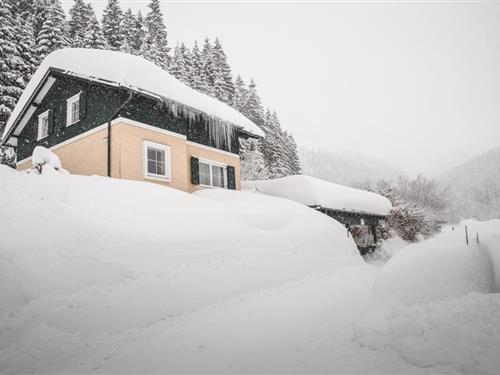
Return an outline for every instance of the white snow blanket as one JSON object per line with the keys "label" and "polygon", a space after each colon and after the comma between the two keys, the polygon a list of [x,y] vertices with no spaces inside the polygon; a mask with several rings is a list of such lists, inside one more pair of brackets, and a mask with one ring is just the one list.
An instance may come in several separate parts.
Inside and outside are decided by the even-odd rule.
{"label": "white snow blanket", "polygon": [[115,51],[86,49],[61,49],[53,52],[46,57],[32,77],[20,98],[8,121],[4,133],[3,139],[49,68],[58,68],[68,73],[88,78],[109,81],[117,85],[124,86],[133,90],[140,91],[183,104],[226,122],[234,124],[255,135],[263,136],[263,133],[257,125],[233,108],[213,98],[192,89],[172,76],[166,71],[152,63],[138,56]]}
{"label": "white snow blanket", "polygon": [[[468,222],[471,233],[479,232],[480,244],[463,247],[463,227],[436,239],[403,248],[384,266],[364,264],[341,224],[296,202],[260,194],[212,189],[189,194],[153,184],[95,177],[65,175],[48,168],[42,175],[22,173],[0,165],[0,331],[0,373],[405,373],[472,373],[497,374],[500,367],[500,295],[491,275],[497,273],[499,222]],[[417,280],[412,265],[427,279]]]}
{"label": "white snow blanket", "polygon": [[247,181],[243,182],[244,189],[255,190],[264,194],[285,198],[310,206],[318,205],[326,208],[383,215],[387,215],[392,208],[390,201],[386,198],[378,194],[357,189],[333,183],[309,176],[303,175],[295,175],[272,180],[254,181]]}

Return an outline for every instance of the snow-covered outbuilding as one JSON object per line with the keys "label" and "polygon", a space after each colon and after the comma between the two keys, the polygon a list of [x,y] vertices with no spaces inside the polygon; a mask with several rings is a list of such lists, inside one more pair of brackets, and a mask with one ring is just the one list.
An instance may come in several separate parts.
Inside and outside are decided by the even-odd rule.
{"label": "snow-covered outbuilding", "polygon": [[272,180],[258,181],[243,181],[243,188],[256,191],[260,193],[288,199],[304,204],[321,212],[344,224],[349,231],[355,226],[363,226],[368,228],[373,238],[373,243],[365,243],[357,242],[359,250],[364,252],[376,244],[378,240],[377,235],[377,227],[381,221],[385,220],[392,208],[391,202],[385,197],[378,194],[341,185],[322,180],[314,177],[303,175],[295,175]]}
{"label": "snow-covered outbuilding", "polygon": [[31,156],[36,145],[48,148],[59,157],[65,169],[74,174],[101,175],[136,180],[148,180],[186,191],[194,191],[203,186],[210,186],[240,189],[239,138],[263,137],[261,129],[250,120],[230,106],[191,88],[174,78],[166,71],[141,57],[114,51],[83,49],[61,49],[48,55],[32,77],[11,115],[2,137],[2,143],[16,147],[18,170],[31,166]]}

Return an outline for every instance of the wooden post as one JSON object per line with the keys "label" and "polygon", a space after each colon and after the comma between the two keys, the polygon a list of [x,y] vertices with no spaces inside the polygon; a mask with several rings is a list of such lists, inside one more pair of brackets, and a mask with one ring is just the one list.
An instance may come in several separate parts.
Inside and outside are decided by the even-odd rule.
{"label": "wooden post", "polygon": [[373,236],[374,241],[374,245],[377,245],[378,240],[377,236],[376,225],[372,225],[371,228]]}
{"label": "wooden post", "polygon": [[476,240],[479,245],[479,235],[477,231],[476,233]]}
{"label": "wooden post", "polygon": [[468,246],[469,242],[468,237],[468,233],[467,224],[465,227],[465,233],[466,243]]}

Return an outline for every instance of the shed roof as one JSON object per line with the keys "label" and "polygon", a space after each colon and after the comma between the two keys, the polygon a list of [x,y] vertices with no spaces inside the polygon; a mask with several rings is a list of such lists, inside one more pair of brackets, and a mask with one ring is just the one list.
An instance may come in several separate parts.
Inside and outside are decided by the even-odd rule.
{"label": "shed roof", "polygon": [[330,209],[369,214],[386,216],[392,208],[392,205],[388,199],[378,194],[345,186],[333,183],[309,176],[303,175],[296,175],[272,180],[256,181],[244,181],[242,186],[246,189],[255,189],[261,193],[289,199],[310,206],[319,206]]}

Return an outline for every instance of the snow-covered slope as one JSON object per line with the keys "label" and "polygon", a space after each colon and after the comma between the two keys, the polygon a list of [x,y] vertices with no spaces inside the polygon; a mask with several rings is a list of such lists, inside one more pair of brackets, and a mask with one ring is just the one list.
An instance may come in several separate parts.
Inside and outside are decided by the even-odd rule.
{"label": "snow-covered slope", "polygon": [[309,206],[314,206],[318,205],[326,208],[369,213],[381,215],[387,215],[392,208],[390,201],[386,198],[378,194],[328,182],[314,177],[303,175],[294,175],[272,180],[256,181],[247,181],[243,182],[243,187],[248,190],[254,190],[264,194],[289,199],[303,204]]}
{"label": "snow-covered slope", "polygon": [[372,156],[369,156],[343,149],[330,149],[321,146],[308,144],[302,144],[299,148],[299,153],[301,164],[301,169],[304,174],[319,178],[328,181],[349,186],[356,186],[367,181],[376,181],[380,179],[392,180],[403,173],[394,166],[382,161],[378,160]]}
{"label": "snow-covered slope", "polygon": [[255,135],[263,136],[262,130],[250,120],[233,108],[215,99],[190,88],[153,63],[138,56],[115,51],[84,49],[60,49],[51,53],[46,57],[32,77],[19,100],[9,119],[4,131],[3,139],[9,131],[18,115],[49,68],[56,68],[71,74],[93,79],[104,80],[107,84],[111,83],[150,94],[179,103],[203,112],[220,120],[234,124]]}
{"label": "snow-covered slope", "polygon": [[451,219],[459,220],[463,218],[473,217],[483,220],[495,218],[500,218],[500,147],[497,147],[466,162],[442,175],[438,180],[446,189],[450,196],[449,213]]}

